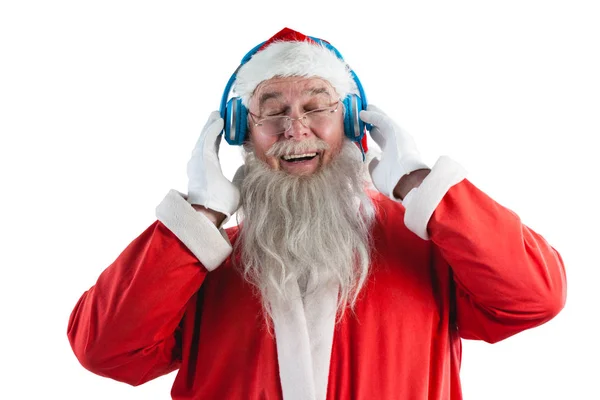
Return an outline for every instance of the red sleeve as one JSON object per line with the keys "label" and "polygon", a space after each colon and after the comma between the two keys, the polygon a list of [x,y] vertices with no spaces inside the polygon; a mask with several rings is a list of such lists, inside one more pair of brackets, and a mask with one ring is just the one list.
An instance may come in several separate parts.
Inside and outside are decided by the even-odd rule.
{"label": "red sleeve", "polygon": [[187,302],[199,289],[208,272],[180,240],[160,222],[156,221],[129,245],[101,275],[95,285],[83,294],[71,314],[68,327],[68,337],[74,353],[83,366],[94,373],[133,385],[138,385],[179,368],[180,359],[177,330]]}
{"label": "red sleeve", "polygon": [[461,337],[468,339],[479,339],[493,343],[530,328],[540,325],[554,317],[563,308],[566,298],[566,277],[561,256],[544,238],[523,224],[515,213],[497,203],[465,179],[451,188],[439,204],[427,226],[430,237],[452,269],[456,286],[456,320]]}

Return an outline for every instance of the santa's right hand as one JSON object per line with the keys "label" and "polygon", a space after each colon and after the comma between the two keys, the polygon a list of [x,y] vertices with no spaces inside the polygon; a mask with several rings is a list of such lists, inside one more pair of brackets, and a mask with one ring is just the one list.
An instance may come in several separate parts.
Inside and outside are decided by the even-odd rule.
{"label": "santa's right hand", "polygon": [[225,215],[227,220],[237,211],[240,201],[240,193],[238,188],[223,175],[218,156],[218,151],[224,124],[219,111],[214,111],[210,115],[192,152],[192,156],[187,165],[188,185],[188,194],[187,201],[191,204],[200,205]]}

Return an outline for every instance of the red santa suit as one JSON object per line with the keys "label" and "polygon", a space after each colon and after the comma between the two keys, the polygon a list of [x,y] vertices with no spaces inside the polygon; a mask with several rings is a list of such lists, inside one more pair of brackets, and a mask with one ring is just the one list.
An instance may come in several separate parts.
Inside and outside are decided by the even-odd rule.
{"label": "red santa suit", "polygon": [[83,294],[69,318],[68,336],[74,352],[84,367],[97,374],[136,386],[178,369],[171,394],[173,399],[299,399],[406,399],[425,400],[460,399],[461,338],[484,340],[493,343],[549,320],[562,309],[565,299],[565,275],[560,255],[538,234],[523,224],[515,213],[495,202],[465,178],[463,169],[451,160],[442,156],[422,185],[401,203],[372,192],[372,198],[378,212],[372,229],[373,244],[370,274],[353,311],[348,311],[335,323],[336,287],[326,287],[293,304],[274,306],[272,328],[267,327],[258,295],[231,263],[231,244],[237,239],[237,228],[220,231],[201,214],[194,211],[181,194],[172,190],[157,208],[157,221],[136,238],[101,275],[95,285]]}

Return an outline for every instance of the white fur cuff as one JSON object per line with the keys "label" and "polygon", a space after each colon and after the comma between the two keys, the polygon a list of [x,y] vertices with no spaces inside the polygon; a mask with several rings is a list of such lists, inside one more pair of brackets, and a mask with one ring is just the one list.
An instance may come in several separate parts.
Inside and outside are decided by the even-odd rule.
{"label": "white fur cuff", "polygon": [[464,179],[468,172],[459,164],[446,156],[441,156],[433,167],[431,171],[418,188],[413,189],[407,194],[402,202],[406,209],[404,221],[406,226],[414,233],[423,239],[428,241],[429,237],[427,230],[427,225],[432,215],[444,196],[450,188]]}
{"label": "white fur cuff", "polygon": [[215,269],[229,256],[232,251],[231,245],[224,231],[217,229],[215,225],[201,213],[196,211],[185,199],[185,195],[175,190],[170,190],[166,196],[156,208],[156,217],[161,222],[186,245],[189,250],[194,254],[207,270],[211,271]]}

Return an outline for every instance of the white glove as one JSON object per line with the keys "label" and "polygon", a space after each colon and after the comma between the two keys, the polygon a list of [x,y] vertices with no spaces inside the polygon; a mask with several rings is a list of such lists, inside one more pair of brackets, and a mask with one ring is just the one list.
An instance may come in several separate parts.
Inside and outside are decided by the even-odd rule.
{"label": "white glove", "polygon": [[[212,210],[225,214],[227,220],[237,211],[240,201],[240,193],[238,188],[223,175],[218,156],[218,151],[221,139],[220,134],[223,129],[224,122],[220,115],[219,111],[213,111],[210,116],[200,135],[187,165],[188,185],[188,196],[187,201],[191,204],[200,205]],[[241,166],[233,180],[237,182],[242,168]]]}
{"label": "white glove", "polygon": [[367,110],[360,112],[359,116],[364,122],[372,125],[370,135],[382,150],[381,160],[374,158],[369,165],[369,171],[374,185],[380,192],[393,199],[399,200],[393,196],[393,191],[401,177],[416,170],[429,168],[422,160],[412,136],[398,125],[382,111],[373,105],[368,105]]}

